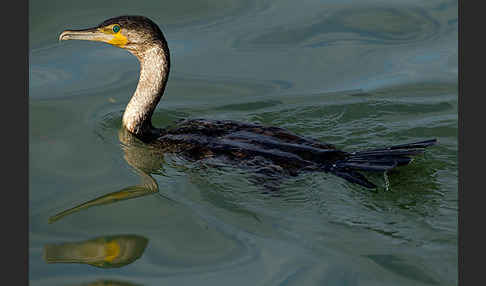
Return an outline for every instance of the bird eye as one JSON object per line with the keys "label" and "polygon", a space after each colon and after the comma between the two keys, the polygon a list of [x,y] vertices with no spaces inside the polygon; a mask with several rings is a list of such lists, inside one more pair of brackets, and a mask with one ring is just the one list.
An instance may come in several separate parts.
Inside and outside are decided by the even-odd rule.
{"label": "bird eye", "polygon": [[118,33],[120,30],[121,29],[119,25],[114,25],[113,27],[113,31],[114,33]]}

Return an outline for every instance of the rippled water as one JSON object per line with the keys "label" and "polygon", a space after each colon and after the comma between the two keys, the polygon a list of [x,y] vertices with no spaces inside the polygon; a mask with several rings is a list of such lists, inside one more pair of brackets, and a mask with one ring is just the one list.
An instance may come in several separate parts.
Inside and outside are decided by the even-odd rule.
{"label": "rippled water", "polygon": [[[372,0],[360,1],[198,1],[118,1],[113,2],[91,1],[30,1],[30,12],[30,106],[29,278],[32,285],[457,285],[457,73],[457,1]],[[436,138],[441,142],[404,169],[389,174],[391,190],[368,191],[329,174],[306,174],[280,182],[279,191],[269,193],[254,183],[252,174],[217,162],[193,163],[171,155],[165,155],[130,138],[120,128],[122,111],[136,87],[139,67],[136,59],[125,51],[104,44],[76,41],[58,43],[57,38],[62,29],[89,27],[120,14],[140,14],[150,17],[162,27],[171,48],[172,69],[167,90],[153,118],[154,125],[166,126],[181,118],[232,119],[279,126],[351,150]],[[383,186],[384,182],[381,174],[371,174],[369,179]]]}

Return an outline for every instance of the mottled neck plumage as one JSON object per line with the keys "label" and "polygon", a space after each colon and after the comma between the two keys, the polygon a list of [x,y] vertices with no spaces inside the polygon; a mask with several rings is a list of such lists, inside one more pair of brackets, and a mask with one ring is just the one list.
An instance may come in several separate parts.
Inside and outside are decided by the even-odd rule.
{"label": "mottled neck plumage", "polygon": [[169,50],[165,41],[152,43],[141,51],[137,50],[127,49],[139,59],[140,63],[140,76],[136,91],[129,102],[123,116],[123,125],[126,129],[141,139],[153,136],[154,128],[151,122],[151,118],[154,111],[163,94],[168,78],[170,66]]}

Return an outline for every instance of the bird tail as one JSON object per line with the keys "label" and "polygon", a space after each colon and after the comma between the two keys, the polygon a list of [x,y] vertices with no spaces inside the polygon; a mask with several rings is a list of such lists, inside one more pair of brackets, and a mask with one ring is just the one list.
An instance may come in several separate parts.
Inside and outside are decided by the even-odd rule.
{"label": "bird tail", "polygon": [[368,188],[376,188],[376,185],[367,180],[366,177],[359,173],[358,171],[372,171],[385,172],[398,166],[407,165],[413,160],[411,157],[412,156],[424,153],[426,148],[437,143],[436,139],[429,140],[412,143],[391,146],[383,148],[367,150],[349,153],[348,154],[347,158],[339,161],[334,164],[329,171],[345,179],[350,182],[358,184]]}

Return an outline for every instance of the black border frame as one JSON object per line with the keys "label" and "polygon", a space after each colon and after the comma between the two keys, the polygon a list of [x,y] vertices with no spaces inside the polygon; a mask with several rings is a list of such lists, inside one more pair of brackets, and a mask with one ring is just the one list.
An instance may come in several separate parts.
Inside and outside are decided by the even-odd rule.
{"label": "black border frame", "polygon": [[0,120],[3,124],[2,137],[2,150],[4,170],[3,175],[3,198],[2,208],[3,226],[6,230],[2,236],[2,254],[8,254],[3,259],[5,265],[2,272],[2,279],[4,284],[29,285],[28,256],[29,251],[28,226],[29,204],[28,195],[29,175],[28,160],[29,148],[28,141],[29,99],[28,95],[29,61],[29,12],[28,8],[29,0],[24,1],[13,1],[3,6],[2,21],[2,58],[4,62],[2,66],[3,73],[2,90],[1,96],[3,101],[1,105]]}

